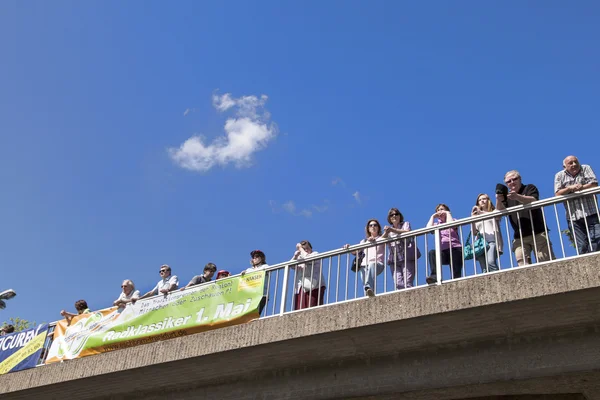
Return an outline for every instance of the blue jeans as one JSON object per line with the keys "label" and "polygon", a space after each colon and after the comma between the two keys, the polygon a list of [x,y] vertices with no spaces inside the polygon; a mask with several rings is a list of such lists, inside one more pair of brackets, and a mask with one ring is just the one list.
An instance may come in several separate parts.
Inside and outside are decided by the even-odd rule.
{"label": "blue jeans", "polygon": [[375,292],[375,285],[374,287],[376,273],[378,276],[384,269],[383,263],[369,262],[367,267],[361,266],[359,269],[360,275],[364,285],[364,289],[373,289]]}
{"label": "blue jeans", "polygon": [[489,247],[485,253],[481,256],[477,258],[477,260],[483,273],[495,271],[499,270],[497,263],[497,246],[495,242],[488,242]]}
{"label": "blue jeans", "polygon": [[[598,214],[594,214],[580,219],[571,221],[572,227],[571,232],[574,232],[574,236],[579,254],[583,254],[600,250],[600,224]],[[589,230],[589,241],[588,238],[588,228]],[[591,249],[589,245],[591,240]],[[587,229],[586,226],[586,221],[587,223]]]}

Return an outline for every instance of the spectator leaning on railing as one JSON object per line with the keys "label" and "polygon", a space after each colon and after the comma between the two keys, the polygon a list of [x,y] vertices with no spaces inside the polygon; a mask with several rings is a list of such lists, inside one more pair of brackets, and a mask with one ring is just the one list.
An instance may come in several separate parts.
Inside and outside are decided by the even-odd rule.
{"label": "spectator leaning on railing", "polygon": [[[484,254],[478,257],[477,260],[483,273],[500,270],[497,263],[498,254],[503,254],[503,239],[499,225],[500,217],[498,216],[472,224],[473,235],[476,236],[471,239],[474,244],[478,235],[483,235],[488,247]],[[492,212],[495,208],[488,195],[483,193],[478,195],[475,205],[472,209],[471,215],[474,216]]]}
{"label": "spectator leaning on railing", "polygon": [[91,312],[85,300],[79,300],[75,302],[75,309],[77,310],[77,314],[71,313],[64,310],[61,310],[60,314],[64,317],[65,317],[69,325],[71,322],[72,318],[82,314],[89,313]]}
{"label": "spectator leaning on railing", "polygon": [[[451,266],[452,279],[461,277],[462,273],[463,259],[463,251],[457,227],[449,229],[440,229],[441,264]],[[426,227],[431,227],[443,224],[447,222],[456,221],[452,216],[449,207],[445,204],[441,203],[436,206],[435,212],[430,218]],[[427,284],[433,284],[437,282],[437,273],[436,250],[430,250],[428,254],[429,262],[431,270],[431,274],[426,279]]]}
{"label": "spectator leaning on railing", "polygon": [[216,272],[217,268],[215,264],[210,262],[205,265],[202,275],[198,275],[194,276],[186,286],[180,289],[182,291],[189,287],[199,284],[209,282],[212,278]]}
{"label": "spectator leaning on railing", "polygon": [[[594,252],[600,250],[600,225],[597,206],[595,199],[595,195],[584,196],[584,197],[572,200],[568,200],[565,204],[570,229],[574,236],[579,254]],[[563,162],[563,170],[557,173],[554,180],[554,187],[555,195],[563,195],[598,186],[598,181],[592,169],[589,165],[581,165],[576,157],[571,155],[565,158]]]}
{"label": "spectator leaning on railing", "polygon": [[[420,257],[420,253],[416,246],[415,240],[412,237],[407,239],[395,241],[388,244],[388,255],[387,264],[388,264],[397,289],[411,288],[414,282],[416,260]],[[387,221],[392,226],[385,226],[383,233],[382,238],[392,238],[400,236],[401,234],[410,232],[411,226],[409,222],[404,220],[402,213],[396,208],[391,208],[388,212]]]}
{"label": "spectator leaning on railing", "polygon": [[310,241],[304,240],[296,244],[296,250],[293,256],[292,260],[305,260],[305,263],[295,265],[291,265],[290,269],[295,269],[296,283],[296,293],[294,297],[294,310],[302,309],[312,307],[323,304],[326,287],[325,279],[322,274],[321,263],[320,259],[313,259],[319,253],[313,250]]}
{"label": "spectator leaning on railing", "polygon": [[127,304],[131,303],[135,303],[140,297],[139,291],[135,289],[135,286],[132,280],[123,280],[121,287],[122,291],[118,299],[114,301],[113,305],[123,309]]}
{"label": "spectator leaning on railing", "polygon": [[140,299],[146,298],[152,296],[159,294],[165,295],[172,291],[176,290],[178,287],[178,277],[175,275],[171,275],[171,269],[168,265],[164,264],[160,268],[159,272],[162,278],[152,290],[143,295]]}
{"label": "spectator leaning on railing", "polygon": [[[546,228],[543,217],[542,210],[538,209],[523,211],[511,214],[509,220],[514,232],[514,238],[512,247],[519,267],[531,261],[531,251],[537,252],[536,257],[537,262],[548,261],[555,258],[553,252],[551,243],[546,232]],[[503,194],[496,193],[496,209],[501,210],[523,204],[528,204],[533,202],[539,200],[539,192],[536,186],[532,184],[523,185],[521,177],[518,171],[512,170],[505,174],[504,179],[509,191],[505,198]]]}
{"label": "spectator leaning on railing", "polygon": [[15,331],[15,327],[13,325],[9,324],[4,326],[0,329],[0,336],[4,336],[4,335],[12,333]]}
{"label": "spectator leaning on railing", "polygon": [[[356,255],[360,264],[357,268],[363,282],[366,296],[371,297],[375,297],[375,278],[384,271],[385,244],[379,244],[363,249],[364,255],[360,261],[361,255]],[[362,239],[360,243],[374,243],[382,236],[382,229],[380,223],[375,219],[369,219],[365,228],[365,239]],[[350,244],[346,244],[344,248],[348,248]],[[358,252],[352,252],[353,255]]]}

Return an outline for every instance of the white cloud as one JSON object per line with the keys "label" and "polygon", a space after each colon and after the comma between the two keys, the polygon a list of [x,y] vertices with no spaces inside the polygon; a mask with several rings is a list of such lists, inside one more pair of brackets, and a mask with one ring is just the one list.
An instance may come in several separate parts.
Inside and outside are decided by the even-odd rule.
{"label": "white cloud", "polygon": [[345,182],[339,177],[334,177],[331,183],[334,186],[340,185],[341,186],[345,186]]}
{"label": "white cloud", "polygon": [[282,205],[282,208],[286,211],[292,214],[294,214],[296,210],[296,207],[294,202],[290,200]]}
{"label": "white cloud", "polygon": [[357,203],[360,204],[362,203],[362,200],[361,195],[359,191],[355,191],[352,195]]}
{"label": "white cloud", "polygon": [[227,93],[221,96],[213,95],[213,105],[218,111],[222,112],[235,108],[235,117],[227,119],[224,126],[225,136],[218,137],[209,144],[205,143],[205,137],[198,135],[192,136],[177,148],[169,148],[168,151],[170,156],[180,167],[194,171],[205,172],[217,165],[224,166],[232,163],[239,168],[251,165],[253,154],[267,146],[269,142],[277,136],[277,129],[275,124],[269,122],[270,114],[263,108],[268,98],[265,94],[259,97],[253,96],[243,96],[239,98],[233,98],[231,94]]}
{"label": "white cloud", "polygon": [[187,116],[190,112],[191,111],[190,108],[188,108],[184,111],[183,116]]}
{"label": "white cloud", "polygon": [[[292,215],[297,216],[312,217],[313,212],[308,209],[304,209],[298,210],[294,201],[290,200],[281,205],[281,209],[282,209]],[[277,204],[274,200],[269,200],[269,205],[274,213],[279,213],[279,208]]]}

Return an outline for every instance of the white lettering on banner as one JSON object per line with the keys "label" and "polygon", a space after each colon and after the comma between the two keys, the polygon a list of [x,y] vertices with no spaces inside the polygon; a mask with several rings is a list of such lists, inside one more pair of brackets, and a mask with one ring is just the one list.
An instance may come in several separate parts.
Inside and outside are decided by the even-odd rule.
{"label": "white lettering on banner", "polygon": [[162,321],[148,325],[128,326],[123,332],[108,331],[103,337],[102,341],[104,342],[118,339],[131,337],[165,329],[172,329],[187,324],[192,316],[190,315],[185,317],[181,317],[176,319],[172,317],[167,317]]}
{"label": "white lettering on banner", "polygon": [[234,306],[234,302],[227,303],[226,306],[222,304],[218,304],[214,317],[214,319],[222,318],[226,318],[240,314],[248,310],[252,300],[250,297],[245,303],[239,304]]}
{"label": "white lettering on banner", "polygon": [[31,330],[26,332],[21,332],[16,335],[8,336],[4,336],[0,338],[0,349],[5,350],[12,349],[16,347],[23,347],[36,336],[36,332]]}

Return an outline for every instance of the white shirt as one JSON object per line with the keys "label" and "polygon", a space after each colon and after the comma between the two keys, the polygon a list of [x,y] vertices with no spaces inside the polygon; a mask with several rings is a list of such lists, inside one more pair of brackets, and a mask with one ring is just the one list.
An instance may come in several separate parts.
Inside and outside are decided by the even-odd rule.
{"label": "white shirt", "polygon": [[318,255],[318,251],[313,251],[309,254],[302,249],[297,260],[306,260],[306,263],[291,266],[292,269],[296,269],[296,288],[298,293],[302,287],[306,291],[310,291],[322,287],[326,287],[325,278],[322,273],[321,260],[309,260]]}
{"label": "white shirt", "polygon": [[175,284],[175,289],[177,289],[178,285],[178,277],[175,275],[171,275],[167,277],[160,280],[152,291],[153,295],[159,294],[161,289],[170,289],[171,285]]}

